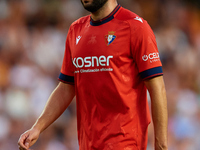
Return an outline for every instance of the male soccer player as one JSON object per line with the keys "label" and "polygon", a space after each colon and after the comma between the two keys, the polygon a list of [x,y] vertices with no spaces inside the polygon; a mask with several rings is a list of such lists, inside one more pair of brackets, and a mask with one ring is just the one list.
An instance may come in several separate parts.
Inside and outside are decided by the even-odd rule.
{"label": "male soccer player", "polygon": [[38,138],[40,133],[43,131],[61,115],[68,106],[75,95],[77,102],[77,113],[78,137],[80,150],[146,150],[147,144],[147,129],[150,122],[150,116],[147,99],[147,88],[150,94],[151,100],[152,116],[154,124],[155,136],[155,150],[167,150],[167,103],[161,62],[160,61],[155,38],[153,33],[146,21],[132,12],[121,7],[116,0],[81,0],[84,8],[91,12],[91,15],[79,19],[71,25],[67,37],[64,58],[59,78],[60,82],[51,95],[43,112],[31,129],[22,134],[18,142],[20,150],[26,150],[35,143]]}

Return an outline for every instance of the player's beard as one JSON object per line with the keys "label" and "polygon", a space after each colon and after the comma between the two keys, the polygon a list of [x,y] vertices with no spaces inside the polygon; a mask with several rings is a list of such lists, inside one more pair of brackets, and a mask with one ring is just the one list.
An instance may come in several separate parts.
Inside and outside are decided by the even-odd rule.
{"label": "player's beard", "polygon": [[86,10],[90,12],[95,12],[100,9],[100,8],[104,6],[104,4],[109,0],[92,0],[91,4],[87,4],[87,2],[85,5],[83,1],[82,3],[82,0],[81,1],[81,2]]}

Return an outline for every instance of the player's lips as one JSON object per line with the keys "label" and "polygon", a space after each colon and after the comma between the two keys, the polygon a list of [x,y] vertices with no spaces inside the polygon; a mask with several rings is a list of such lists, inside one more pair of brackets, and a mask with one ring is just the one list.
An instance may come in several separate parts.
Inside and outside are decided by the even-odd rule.
{"label": "player's lips", "polygon": [[85,5],[86,4],[90,2],[92,1],[89,0],[84,0],[82,1]]}
{"label": "player's lips", "polygon": [[86,0],[83,0],[83,3],[88,3],[90,1]]}

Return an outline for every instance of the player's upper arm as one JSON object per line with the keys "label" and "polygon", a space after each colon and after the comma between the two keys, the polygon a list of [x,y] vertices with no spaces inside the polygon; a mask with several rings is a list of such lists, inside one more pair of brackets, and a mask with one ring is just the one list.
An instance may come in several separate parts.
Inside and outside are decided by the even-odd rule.
{"label": "player's upper arm", "polygon": [[160,93],[161,95],[164,91],[165,93],[165,87],[164,83],[163,76],[159,76],[155,77],[144,80],[145,85],[147,88],[151,96],[152,94],[156,95]]}

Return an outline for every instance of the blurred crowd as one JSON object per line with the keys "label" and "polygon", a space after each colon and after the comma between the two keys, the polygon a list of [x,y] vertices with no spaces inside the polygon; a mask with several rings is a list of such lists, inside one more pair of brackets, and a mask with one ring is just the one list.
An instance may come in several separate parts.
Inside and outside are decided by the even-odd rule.
{"label": "blurred crowd", "polygon": [[[57,84],[63,57],[66,37],[70,24],[78,18],[90,14],[82,8],[80,0],[1,0],[0,3],[0,149],[10,150],[14,150],[18,149],[17,141],[19,137],[25,130],[29,129],[41,113],[50,94]],[[200,5],[198,1],[170,0],[117,0],[122,6],[136,13],[148,21],[154,31],[160,53],[161,60],[163,64],[164,78],[167,92],[169,116],[169,150],[196,150],[200,149],[200,53]],[[78,150],[77,134],[76,127],[76,106],[74,99],[70,106],[59,119],[44,132],[41,135],[39,139],[32,149],[39,150]],[[151,124],[149,130],[149,135],[148,150],[153,150],[153,129]]]}

